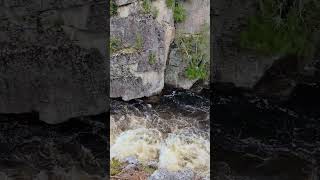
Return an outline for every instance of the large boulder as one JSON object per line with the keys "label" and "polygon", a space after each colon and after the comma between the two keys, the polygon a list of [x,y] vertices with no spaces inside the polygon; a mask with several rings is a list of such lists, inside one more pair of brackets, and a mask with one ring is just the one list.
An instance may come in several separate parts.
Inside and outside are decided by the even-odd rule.
{"label": "large boulder", "polygon": [[[198,34],[203,32],[205,33],[209,33],[210,15],[210,0],[201,0],[197,1],[180,1],[184,8],[186,13],[186,17],[185,21],[181,22],[175,24],[177,33],[182,33],[186,35],[193,35]],[[182,57],[177,46],[172,46],[170,53],[169,51],[169,56],[165,76],[165,83],[168,85],[176,88],[189,89],[199,80],[199,78],[191,79],[186,76],[186,70],[189,64],[189,62]],[[209,56],[209,43],[208,45],[207,53]],[[176,44],[178,42],[173,42]]]}
{"label": "large boulder", "polygon": [[256,12],[256,0],[245,1],[229,0],[224,1],[220,0],[215,2],[215,6],[213,8],[213,27],[214,31],[213,36],[213,58],[211,79],[215,82],[232,83],[238,87],[249,88],[253,88],[255,84],[259,81],[266,71],[270,68],[277,57],[266,56],[242,49],[239,46],[239,35],[244,26],[247,22],[247,19]]}
{"label": "large boulder", "polygon": [[137,98],[152,96],[158,93],[163,89],[164,83],[164,72],[166,61],[164,34],[164,29],[151,15],[135,13],[137,14],[132,14],[125,18],[116,16],[111,18],[110,23],[111,41],[117,41],[117,46],[121,47],[117,51],[112,53],[110,60],[110,97],[115,98],[120,97],[124,100],[129,100]]}
{"label": "large boulder", "polygon": [[34,111],[39,113],[39,119],[48,123],[53,124],[65,121],[70,118],[81,116],[97,114],[107,111],[108,100],[107,83],[107,69],[105,47],[106,32],[107,22],[105,21],[106,11],[103,11],[107,2],[101,2],[93,3],[89,1],[55,1],[45,0],[40,3],[36,1],[1,1],[0,6],[0,15],[1,19],[0,26],[0,34],[1,38],[0,45],[0,113],[25,113]]}

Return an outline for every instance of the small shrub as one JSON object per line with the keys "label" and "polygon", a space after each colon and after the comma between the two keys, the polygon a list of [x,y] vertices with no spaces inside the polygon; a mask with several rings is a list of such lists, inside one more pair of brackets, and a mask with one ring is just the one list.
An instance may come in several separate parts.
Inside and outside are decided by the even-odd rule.
{"label": "small shrub", "polygon": [[122,169],[124,165],[125,164],[121,162],[117,159],[113,158],[110,162],[110,175],[113,176],[118,174],[121,173]]}
{"label": "small shrub", "polygon": [[143,13],[148,14],[149,12],[150,14],[152,10],[151,1],[151,0],[143,0],[142,3]]}
{"label": "small shrub", "polygon": [[208,78],[209,66],[209,57],[210,53],[209,42],[209,31],[207,27],[208,26],[203,26],[201,32],[198,34],[177,34],[176,43],[183,60],[187,61],[188,65],[185,71],[185,74],[187,78],[191,80],[198,79],[204,79]]}
{"label": "small shrub", "polygon": [[112,54],[121,49],[121,41],[118,39],[114,37],[111,37],[110,40],[110,54]]}
{"label": "small shrub", "polygon": [[[260,0],[260,7],[258,13],[254,16],[249,18],[247,27],[240,35],[240,46],[246,48],[252,49],[262,53],[270,54],[291,55],[295,55],[300,57],[304,56],[305,57],[313,53],[313,42],[312,34],[315,32],[314,29],[318,29],[320,24],[319,18],[320,14],[320,3],[314,4],[317,1],[305,1],[293,0],[291,4],[286,1],[281,2],[274,0]],[[317,18],[319,21],[314,22]]]}
{"label": "small shrub", "polygon": [[175,6],[175,0],[166,0],[166,4],[168,8],[173,9]]}
{"label": "small shrub", "polygon": [[156,169],[156,168],[148,166],[142,166],[142,170],[147,173],[150,174],[152,174]]}
{"label": "small shrub", "polygon": [[186,11],[183,6],[183,5],[179,3],[175,5],[173,12],[174,21],[177,22],[181,22],[185,21],[186,17]]}
{"label": "small shrub", "polygon": [[117,15],[118,12],[117,11],[118,7],[115,2],[116,1],[112,0],[110,2],[110,15],[113,16]]}
{"label": "small shrub", "polygon": [[148,56],[149,60],[149,63],[152,65],[156,63],[156,55],[153,53],[149,53],[149,58]]}

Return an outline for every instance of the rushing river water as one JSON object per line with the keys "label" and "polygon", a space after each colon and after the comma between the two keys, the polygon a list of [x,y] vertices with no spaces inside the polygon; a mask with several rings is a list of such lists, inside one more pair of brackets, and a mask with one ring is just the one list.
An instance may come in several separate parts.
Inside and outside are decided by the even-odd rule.
{"label": "rushing river water", "polygon": [[225,178],[243,180],[247,179],[256,180],[318,180],[320,176],[319,168],[320,142],[320,84],[310,84],[308,85],[299,85],[287,101],[277,102],[269,99],[259,98],[251,94],[238,92],[226,94],[222,92],[217,92],[214,99],[213,108],[214,119],[212,129],[213,129],[214,159],[214,174],[219,178]]}
{"label": "rushing river water", "polygon": [[125,102],[118,100],[113,100],[111,104],[111,145],[110,154],[111,158],[116,158],[122,160],[128,157],[135,157],[143,164],[147,164],[151,162],[155,162],[158,169],[166,169],[170,171],[180,171],[186,169],[190,169],[200,177],[204,177],[209,178],[210,168],[210,146],[209,121],[210,103],[209,98],[202,95],[197,95],[193,93],[183,91],[171,90],[164,92],[160,98],[160,102],[153,104],[149,104],[142,100],[134,100],[129,102]]}
{"label": "rushing river water", "polygon": [[106,122],[106,114],[96,116],[77,118],[61,124],[55,125],[49,125],[43,122],[39,121],[36,114],[21,114],[17,115],[0,115],[0,180],[73,180],[105,180],[107,176],[106,169],[108,164],[107,155],[108,140]]}

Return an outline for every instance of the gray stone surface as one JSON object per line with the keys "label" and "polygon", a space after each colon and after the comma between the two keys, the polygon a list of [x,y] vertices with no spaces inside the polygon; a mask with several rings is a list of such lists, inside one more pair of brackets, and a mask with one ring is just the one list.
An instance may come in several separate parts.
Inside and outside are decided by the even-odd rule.
{"label": "gray stone surface", "polygon": [[[181,2],[186,11],[186,21],[175,24],[177,33],[190,34],[196,34],[202,31],[205,25],[210,26],[210,0],[200,0],[198,1],[185,1]],[[188,79],[185,73],[188,66],[188,61],[184,60],[178,52],[178,49],[174,47],[175,48],[171,48],[166,68],[165,77],[165,82],[166,84],[176,88],[190,89],[199,79]],[[209,55],[209,49],[207,51]],[[209,44],[208,47],[209,48]]]}
{"label": "gray stone surface", "polygon": [[41,120],[53,124],[65,121],[69,118],[88,115],[98,114],[106,111],[108,94],[107,89],[107,68],[105,49],[106,29],[107,25],[106,16],[107,11],[102,10],[106,5],[104,1],[96,2],[87,0],[79,1],[55,1],[49,0],[37,1],[32,0],[28,1],[0,1],[0,36],[5,38],[0,39],[0,113],[22,113],[34,111],[38,112]]}
{"label": "gray stone surface", "polygon": [[[122,50],[112,55],[110,61],[110,97],[115,98],[120,96],[123,100],[127,100],[155,95],[161,91],[164,85],[164,72],[166,61],[164,35],[164,28],[150,15],[132,14],[125,18],[117,17],[112,17],[110,24],[111,37],[120,40],[122,45],[125,46]],[[143,43],[141,49],[136,49],[136,43],[139,36],[141,37]],[[150,61],[149,55],[154,54],[154,62]]]}
{"label": "gray stone surface", "polygon": [[188,66],[188,62],[182,58],[177,48],[172,48],[170,52],[169,59],[166,67],[165,76],[165,82],[166,84],[177,88],[190,89],[197,80],[198,82],[198,79],[194,79],[192,80],[187,77],[185,71],[186,73],[186,69]]}
{"label": "gray stone surface", "polygon": [[176,172],[171,172],[165,169],[158,169],[160,170],[156,170],[148,179],[149,180],[192,180],[196,177],[193,171],[189,170],[185,170]]}
{"label": "gray stone surface", "polygon": [[235,86],[247,88],[252,88],[260,79],[277,58],[275,57],[267,57],[239,48],[239,35],[242,29],[241,27],[246,24],[247,18],[255,12],[255,1],[248,1],[228,0],[224,1],[220,0],[221,1],[216,1],[213,10],[213,22],[214,28],[212,47],[213,45],[213,60],[211,66],[212,71],[211,78],[214,82],[224,82],[233,83]]}
{"label": "gray stone surface", "polygon": [[184,22],[178,23],[177,22],[176,27],[177,31],[182,31],[185,33],[196,33],[200,31],[203,24],[210,24],[210,0],[201,0],[193,1],[195,0],[191,0],[189,1],[182,1],[183,7],[185,8],[186,12],[186,19]]}

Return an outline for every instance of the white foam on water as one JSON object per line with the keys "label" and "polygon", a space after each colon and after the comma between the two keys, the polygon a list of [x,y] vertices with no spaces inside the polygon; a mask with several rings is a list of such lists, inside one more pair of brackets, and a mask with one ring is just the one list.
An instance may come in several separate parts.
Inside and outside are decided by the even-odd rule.
{"label": "white foam on water", "polygon": [[131,156],[136,157],[139,161],[143,162],[147,162],[153,160],[157,160],[159,156],[159,151],[162,137],[160,132],[158,130],[154,129],[138,128],[139,129],[129,130],[125,131],[119,135],[115,141],[115,143],[111,146],[110,155],[111,158],[123,159]]}
{"label": "white foam on water", "polygon": [[170,134],[165,140],[160,149],[159,166],[161,168],[165,168],[171,171],[175,171],[182,170],[188,168],[199,174],[204,176],[208,176],[210,172],[210,142],[203,137],[199,135],[195,134],[187,134],[182,131]]}
{"label": "white foam on water", "polygon": [[180,116],[179,114],[171,116],[169,119],[163,119],[155,113],[156,114],[148,113],[141,117],[128,113],[120,117],[115,118],[111,115],[111,135],[110,133],[111,142],[110,157],[122,160],[126,159],[128,157],[136,157],[142,164],[146,164],[151,161],[157,161],[159,168],[164,168],[170,171],[177,171],[186,169],[190,169],[202,177],[210,177],[210,143],[208,135],[208,132],[204,132],[194,127],[195,120],[190,117]]}

